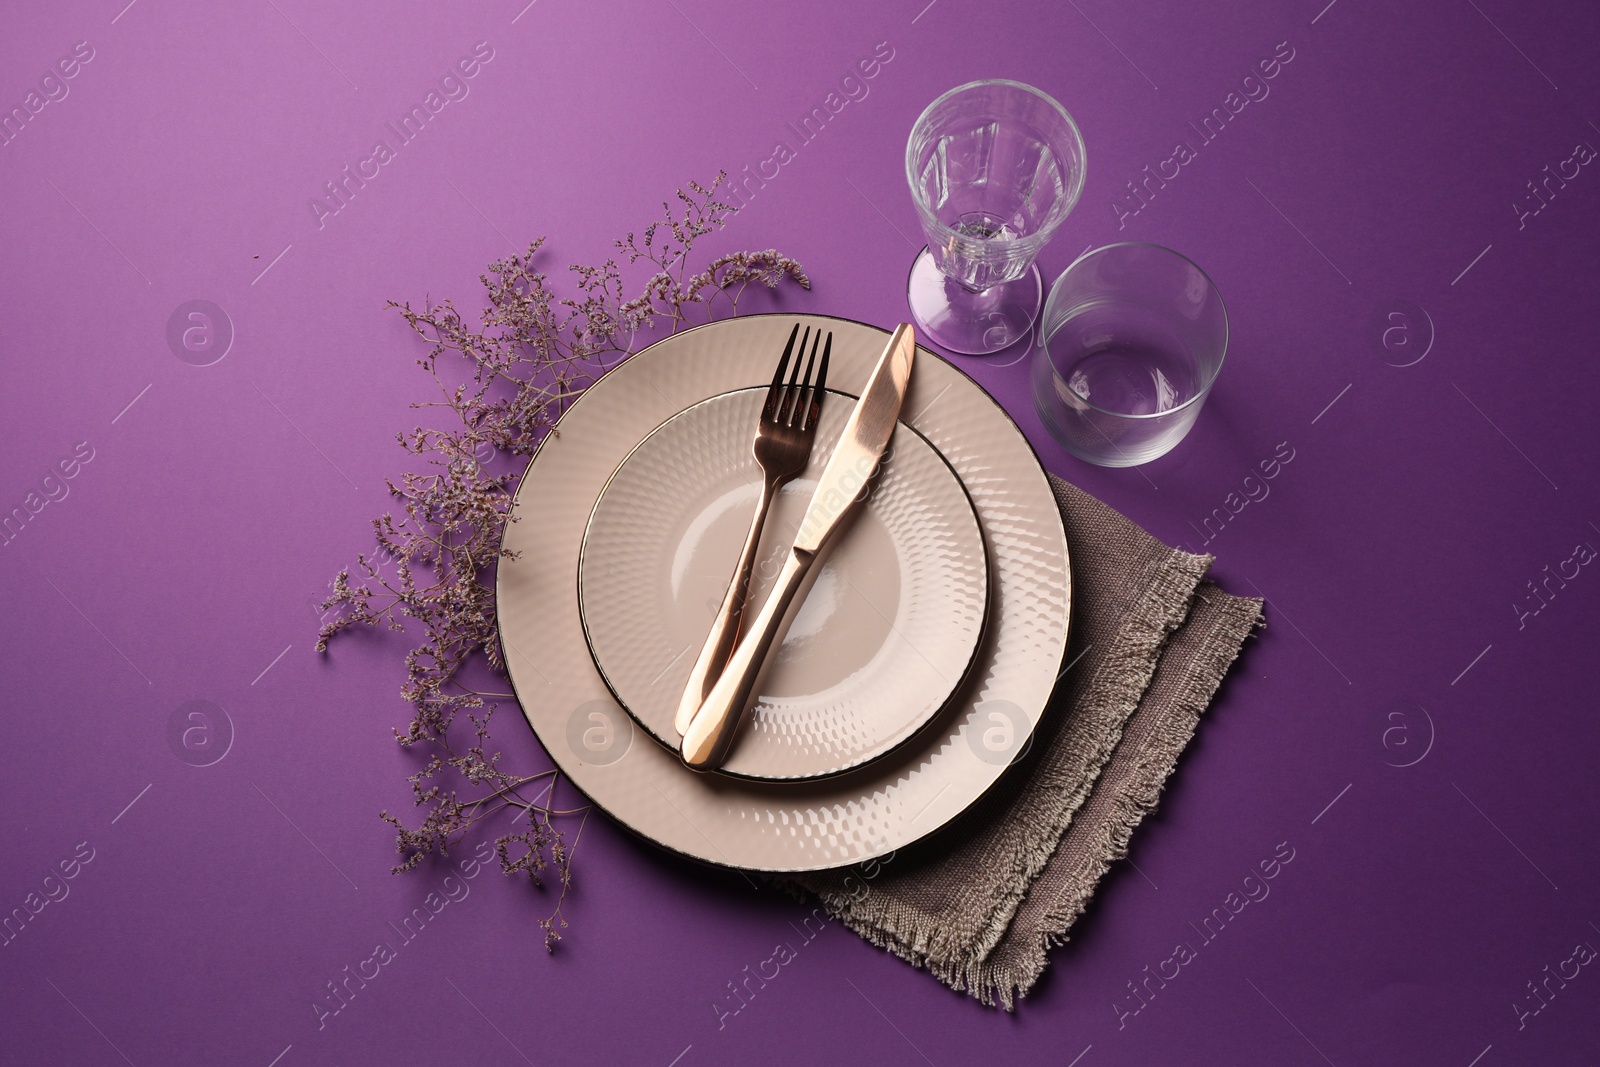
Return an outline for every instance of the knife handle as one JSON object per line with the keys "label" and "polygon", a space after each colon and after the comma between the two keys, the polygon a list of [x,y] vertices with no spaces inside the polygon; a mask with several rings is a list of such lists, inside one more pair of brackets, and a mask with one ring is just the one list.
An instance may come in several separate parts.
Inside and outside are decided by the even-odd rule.
{"label": "knife handle", "polygon": [[751,697],[765,659],[774,642],[781,636],[785,614],[815,558],[815,553],[792,547],[780,574],[760,611],[735,648],[716,683],[692,720],[683,737],[680,754],[685,765],[696,770],[713,770],[721,765]]}
{"label": "knife handle", "polygon": [[695,714],[708,696],[721,670],[733,651],[740,631],[744,610],[747,605],[755,560],[766,516],[779,486],[778,480],[769,477],[764,480],[757,506],[735,571],[684,689],[675,718],[675,728],[680,736],[686,733]]}

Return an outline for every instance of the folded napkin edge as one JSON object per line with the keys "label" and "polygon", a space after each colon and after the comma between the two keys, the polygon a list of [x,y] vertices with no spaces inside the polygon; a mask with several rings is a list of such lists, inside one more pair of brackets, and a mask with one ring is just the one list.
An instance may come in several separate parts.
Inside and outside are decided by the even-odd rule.
{"label": "folded napkin edge", "polygon": [[814,890],[828,911],[866,940],[922,968],[956,991],[968,991],[990,1005],[993,996],[984,996],[983,963],[1002,940],[1029,887],[1050,860],[1122,737],[1122,726],[1137,707],[1154,673],[1168,638],[1187,618],[1195,591],[1215,558],[1168,548],[1156,559],[1150,583],[1126,614],[1115,641],[1095,663],[1094,674],[1066,729],[1076,729],[1055,768],[1042,758],[1034,765],[1028,793],[1017,802],[1026,809],[999,817],[1000,828],[1011,837],[996,865],[1005,873],[990,879],[986,917],[975,937],[941,924],[941,918],[901,900],[874,893],[852,894],[840,888]]}
{"label": "folded napkin edge", "polygon": [[[1176,696],[1163,720],[1129,762],[1132,773],[1119,780],[1123,788],[1112,800],[1114,814],[1110,822],[1098,829],[1083,866],[1074,875],[1073,883],[1045,913],[1037,949],[1017,965],[988,956],[981,963],[969,992],[986,1005],[998,1001],[1008,1012],[1031,990],[1048,965],[1047,951],[1070,940],[1069,930],[1086,911],[1101,880],[1115,862],[1127,858],[1133,834],[1146,817],[1156,810],[1178,763],[1247,640],[1265,627],[1264,600],[1227,594],[1209,580],[1198,587],[1194,597],[1210,606],[1209,592],[1218,596],[1215,619],[1186,668]],[[1107,782],[1104,773],[1096,781],[1090,795]]]}

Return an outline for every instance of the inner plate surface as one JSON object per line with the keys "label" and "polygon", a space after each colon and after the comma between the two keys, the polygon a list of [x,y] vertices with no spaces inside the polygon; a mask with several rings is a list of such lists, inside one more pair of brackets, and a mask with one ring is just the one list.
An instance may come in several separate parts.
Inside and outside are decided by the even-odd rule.
{"label": "inner plate surface", "polygon": [[[899,425],[868,495],[815,567],[780,647],[769,656],[755,702],[729,753],[722,772],[753,778],[790,779],[829,776],[876,758],[913,735],[944,705],[966,674],[983,631],[988,588],[987,556],[973,506],[951,468],[920,435]],[[732,573],[760,493],[761,473],[750,446],[767,390],[761,387],[724,394],[688,408],[651,433],[622,463],[596,504],[587,528],[579,570],[580,607],[594,660],[622,705],[661,742],[676,751],[679,741],[674,722],[681,695]],[[808,468],[783,488],[768,514],[746,619],[755,616],[781,566],[820,477],[854,405],[855,397],[830,392],[822,410]]]}

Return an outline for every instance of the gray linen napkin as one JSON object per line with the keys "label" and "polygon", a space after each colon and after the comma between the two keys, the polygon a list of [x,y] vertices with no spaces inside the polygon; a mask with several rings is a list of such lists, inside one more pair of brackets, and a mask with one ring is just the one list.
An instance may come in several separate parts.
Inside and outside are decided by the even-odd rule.
{"label": "gray linen napkin", "polygon": [[1214,557],[1193,555],[1165,546],[1100,501],[1053,476],[1050,481],[1065,520],[1073,574],[1072,632],[1063,675],[1027,755],[982,799],[947,828],[865,871],[823,871],[791,879],[789,885],[816,894],[830,912],[865,939],[925,969],[954,989],[1011,1009],[1045,971],[1048,948],[1064,942],[1110,864],[1126,855],[1131,832],[1157,803],[1161,789],[1243,643],[1262,619],[1262,601],[1228,595],[1203,578]]}

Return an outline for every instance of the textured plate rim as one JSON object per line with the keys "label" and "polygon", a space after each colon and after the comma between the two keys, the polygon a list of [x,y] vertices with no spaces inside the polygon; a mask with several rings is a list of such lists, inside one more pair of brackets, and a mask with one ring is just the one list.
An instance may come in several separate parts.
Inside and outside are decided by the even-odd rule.
{"label": "textured plate rim", "polygon": [[[992,791],[1016,763],[1016,758],[961,810],[898,843],[894,849],[875,851],[846,863],[777,867],[723,862],[662,841],[614,813],[567,771],[544,743],[525,709],[524,701],[505,652],[500,616],[505,556],[497,556],[495,576],[496,608],[496,640],[507,669],[506,678],[531,733],[554,765],[589,804],[635,836],[679,857],[711,867],[778,874],[796,874],[856,865],[912,845],[954,821]],[[753,313],[706,323],[668,335],[613,365],[579,395],[549,428],[525,464],[510,502],[507,522],[503,525],[500,543],[502,554],[511,525],[508,517],[516,511],[528,473],[537,462],[553,433],[589,396],[594,386],[632,359],[678,337],[733,321],[802,317],[847,323],[887,336],[891,331],[865,321],[813,311]],[[986,398],[1026,449],[1049,490],[1048,475],[1035,447],[1010,412],[961,366],[919,342],[917,346],[940,360]],[[1067,576],[1066,611],[1061,631],[1058,661],[1064,660],[1072,629],[1071,547],[1058,508],[1052,506],[1063,549],[1063,565]],[[1019,756],[1032,746],[1019,746]],[[1036,721],[1030,732],[1030,740],[1038,725]]]}

